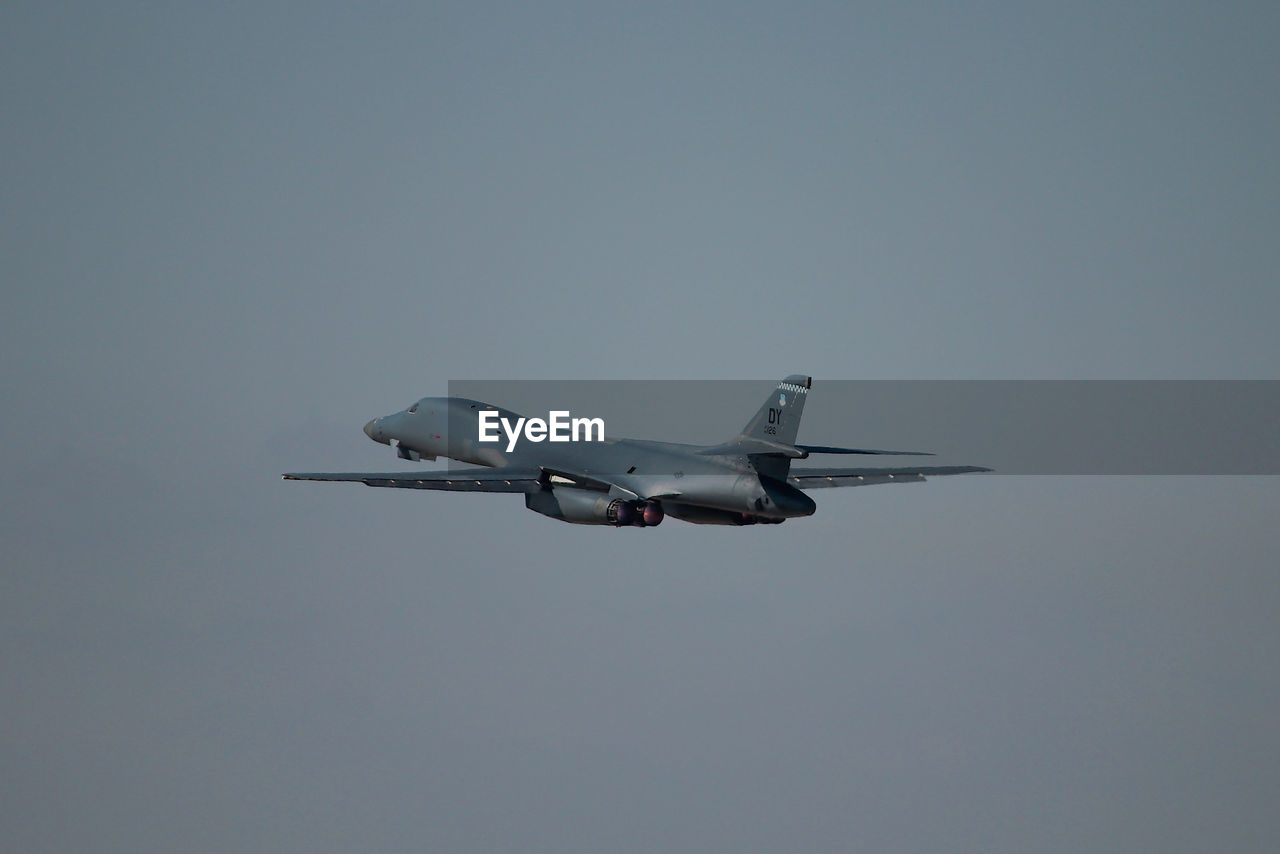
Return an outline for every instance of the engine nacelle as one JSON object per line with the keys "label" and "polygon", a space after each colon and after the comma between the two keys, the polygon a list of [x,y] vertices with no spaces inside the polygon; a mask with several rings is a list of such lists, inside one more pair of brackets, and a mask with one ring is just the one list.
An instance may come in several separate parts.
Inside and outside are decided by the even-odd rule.
{"label": "engine nacelle", "polygon": [[762,524],[781,524],[785,519],[767,517],[748,513],[711,508],[675,502],[666,502],[665,507],[666,512],[673,517],[692,524],[740,526]]}
{"label": "engine nacelle", "polygon": [[631,501],[610,497],[607,493],[573,487],[558,486],[526,494],[526,507],[543,515],[563,521],[578,524],[645,527],[659,525],[665,515],[660,504],[655,502]]}

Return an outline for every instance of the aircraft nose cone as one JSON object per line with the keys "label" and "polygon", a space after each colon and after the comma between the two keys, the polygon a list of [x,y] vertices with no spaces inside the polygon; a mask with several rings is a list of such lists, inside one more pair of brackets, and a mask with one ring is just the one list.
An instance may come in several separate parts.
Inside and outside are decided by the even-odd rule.
{"label": "aircraft nose cone", "polygon": [[369,438],[379,442],[383,441],[378,434],[377,419],[372,419],[364,426],[363,430]]}

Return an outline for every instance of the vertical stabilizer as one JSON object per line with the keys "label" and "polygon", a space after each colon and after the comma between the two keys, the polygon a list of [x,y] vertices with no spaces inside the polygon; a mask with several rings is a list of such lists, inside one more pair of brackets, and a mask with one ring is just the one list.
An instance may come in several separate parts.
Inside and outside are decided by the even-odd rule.
{"label": "vertical stabilizer", "polygon": [[757,439],[789,445],[795,444],[803,408],[811,385],[811,378],[803,375],[792,375],[781,381],[748,424],[742,430],[741,437]]}

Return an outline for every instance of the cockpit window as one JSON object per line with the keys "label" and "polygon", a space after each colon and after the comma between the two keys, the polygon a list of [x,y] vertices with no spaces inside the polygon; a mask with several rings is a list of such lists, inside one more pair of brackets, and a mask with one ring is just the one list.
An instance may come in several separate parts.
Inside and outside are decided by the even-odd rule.
{"label": "cockpit window", "polygon": [[418,412],[419,403],[414,403],[407,411],[412,414]]}

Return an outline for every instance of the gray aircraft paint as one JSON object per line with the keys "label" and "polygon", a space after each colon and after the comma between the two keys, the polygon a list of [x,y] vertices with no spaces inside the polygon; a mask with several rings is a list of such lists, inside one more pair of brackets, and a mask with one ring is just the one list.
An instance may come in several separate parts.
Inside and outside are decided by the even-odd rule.
{"label": "gray aircraft paint", "polygon": [[479,413],[493,412],[512,425],[523,419],[518,414],[484,402],[460,397],[421,399],[407,409],[371,420],[363,428],[371,440],[394,446],[399,457],[411,460],[447,458],[487,468],[425,472],[377,473],[288,473],[285,480],[356,481],[370,486],[453,491],[516,492],[525,494],[528,509],[571,523],[645,527],[659,524],[667,514],[695,524],[771,524],[814,514],[816,506],[803,489],[922,481],[926,475],[947,475],[989,471],[978,466],[952,466],[877,468],[791,468],[791,461],[813,454],[914,454],[910,452],[795,445],[812,378],[794,374],[779,382],[738,436],[724,444],[705,446],[621,438],[573,442],[479,442]]}

